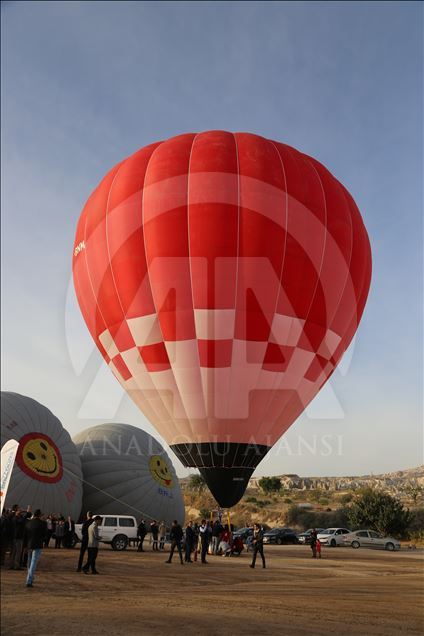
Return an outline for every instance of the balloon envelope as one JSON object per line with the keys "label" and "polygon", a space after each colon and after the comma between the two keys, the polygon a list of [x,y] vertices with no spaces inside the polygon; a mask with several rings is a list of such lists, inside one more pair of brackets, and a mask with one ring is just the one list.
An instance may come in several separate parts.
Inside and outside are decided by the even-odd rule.
{"label": "balloon envelope", "polygon": [[81,463],[75,447],[68,433],[57,418],[44,406],[29,397],[10,392],[1,392],[1,445],[3,446],[7,440],[14,439],[20,442],[5,503],[6,508],[17,504],[25,509],[30,504],[33,510],[39,508],[44,514],[57,513],[77,519],[81,511],[82,497],[82,480]]}
{"label": "balloon envelope", "polygon": [[183,524],[185,514],[180,485],[173,466],[162,446],[150,435],[141,429],[125,424],[114,423],[100,425],[88,428],[74,437],[74,441],[81,459],[84,482],[83,497],[83,512],[91,511],[98,514],[118,514],[134,516],[138,519],[143,516],[146,521],[150,519],[163,520],[170,526],[175,518]]}
{"label": "balloon envelope", "polygon": [[89,198],[79,220],[74,247],[73,270],[75,287],[81,310],[98,348],[117,379],[186,466],[198,466],[220,505],[231,506],[240,498],[256,465],[299,415],[331,375],[355,333],[365,305],[371,278],[371,255],[367,232],[351,195],[319,162],[291,147],[253,134],[212,131],[196,134],[185,134],[143,148],[112,168]]}

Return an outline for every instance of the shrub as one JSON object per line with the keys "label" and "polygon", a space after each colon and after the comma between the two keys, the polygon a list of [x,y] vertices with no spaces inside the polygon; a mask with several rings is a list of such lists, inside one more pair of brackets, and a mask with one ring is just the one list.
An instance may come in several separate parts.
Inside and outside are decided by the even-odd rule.
{"label": "shrub", "polygon": [[269,494],[275,492],[279,492],[281,489],[281,480],[277,477],[264,477],[259,480],[258,484],[261,489],[265,494]]}
{"label": "shrub", "polygon": [[194,474],[190,476],[188,484],[188,488],[193,491],[196,491],[200,493],[206,488],[206,484],[205,480],[203,476],[199,474]]}
{"label": "shrub", "polygon": [[263,508],[273,503],[269,500],[264,500],[260,501],[261,500],[257,501],[257,505],[259,508]]}
{"label": "shrub", "polygon": [[351,505],[348,509],[348,520],[352,528],[370,528],[380,533],[388,535],[400,536],[404,534],[409,524],[411,517],[409,510],[405,509],[399,500],[387,494],[378,492],[368,488],[359,493]]}
{"label": "shrub", "polygon": [[410,533],[409,537],[411,541],[418,543],[424,543],[424,530],[419,530],[421,531],[417,531]]}
{"label": "shrub", "polygon": [[411,533],[424,533],[424,508],[420,508],[415,510],[410,513],[410,520],[408,526],[408,532],[411,536]]}
{"label": "shrub", "polygon": [[329,512],[325,511],[319,512],[304,510],[293,504],[286,513],[286,523],[289,525],[293,525],[299,527],[303,530],[314,527],[321,528],[344,526],[348,527],[347,522],[347,511],[343,508]]}

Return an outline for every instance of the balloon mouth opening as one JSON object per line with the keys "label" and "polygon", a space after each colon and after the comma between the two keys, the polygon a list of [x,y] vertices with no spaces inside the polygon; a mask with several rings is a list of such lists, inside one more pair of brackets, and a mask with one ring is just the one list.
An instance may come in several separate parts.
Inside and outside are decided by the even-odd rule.
{"label": "balloon mouth opening", "polygon": [[250,478],[255,468],[199,468],[200,473],[204,478],[213,496],[221,508],[230,508],[237,504],[243,496],[248,485]]}
{"label": "balloon mouth opening", "polygon": [[220,507],[229,508],[237,504],[242,497],[248,485],[251,476],[257,466],[271,448],[267,446],[255,444],[220,442],[215,442],[205,443],[192,443],[172,445],[172,449],[184,466],[198,468],[216,501]]}

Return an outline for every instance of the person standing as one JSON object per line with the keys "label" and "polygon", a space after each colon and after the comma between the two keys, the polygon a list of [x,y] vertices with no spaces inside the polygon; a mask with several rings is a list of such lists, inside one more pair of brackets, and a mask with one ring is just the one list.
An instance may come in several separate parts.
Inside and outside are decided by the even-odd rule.
{"label": "person standing", "polygon": [[12,511],[4,508],[1,515],[1,542],[0,546],[1,550],[1,566],[5,565],[6,554],[11,548],[13,541],[13,528],[12,521],[14,514]]}
{"label": "person standing", "polygon": [[186,528],[185,533],[185,562],[192,563],[191,554],[195,546],[196,536],[192,526],[192,521],[189,521]]}
{"label": "person standing", "polygon": [[71,548],[73,544],[75,531],[75,523],[69,515],[64,525],[64,540],[63,538],[64,547],[69,548]]}
{"label": "person standing", "polygon": [[47,523],[41,519],[41,512],[38,508],[31,519],[26,521],[25,530],[25,536],[28,554],[28,570],[26,582],[26,588],[32,588],[36,569],[38,562],[41,556],[47,529]]}
{"label": "person standing", "polygon": [[152,544],[152,550],[154,551],[158,551],[158,539],[159,527],[156,520],[155,520],[150,524],[150,528],[152,537],[153,546]]}
{"label": "person standing", "polygon": [[143,552],[144,551],[143,547],[143,543],[147,532],[146,526],[144,520],[141,520],[138,526],[137,531],[137,536],[139,540],[138,547],[137,551]]}
{"label": "person standing", "polygon": [[159,526],[159,550],[164,550],[165,546],[166,534],[166,525],[164,521],[161,521],[160,525]]}
{"label": "person standing", "polygon": [[24,537],[26,522],[26,517],[20,508],[18,508],[15,513],[14,517],[12,519],[12,524],[13,538],[12,549],[10,559],[10,569],[19,570],[23,569],[21,566],[21,562],[23,547]]}
{"label": "person standing", "polygon": [[53,522],[52,515],[48,515],[46,521],[47,526],[47,530],[45,540],[45,548],[49,548],[49,543],[53,533]]}
{"label": "person standing", "polygon": [[253,541],[253,557],[252,562],[250,566],[253,570],[255,568],[256,558],[259,551],[262,559],[263,568],[266,568],[263,546],[263,531],[259,524],[254,524]]}
{"label": "person standing", "polygon": [[197,556],[199,551],[200,535],[200,527],[196,521],[193,528],[193,529],[195,537],[194,542],[194,560],[196,563],[197,559]]}
{"label": "person standing", "polygon": [[223,531],[223,528],[219,519],[217,519],[214,523],[212,530],[212,552],[213,554],[217,554],[219,545]]}
{"label": "person standing", "polygon": [[316,548],[317,544],[317,532],[315,528],[314,528],[311,533],[310,545],[312,552],[312,558],[316,558],[316,554],[317,552]]}
{"label": "person standing", "polygon": [[99,542],[100,538],[98,527],[103,519],[98,515],[94,517],[93,522],[88,528],[88,542],[87,546],[88,556],[86,564],[83,566],[82,570],[84,574],[88,574],[90,568],[93,575],[98,573],[96,566],[96,561],[98,553]]}
{"label": "person standing", "polygon": [[181,564],[184,565],[182,553],[181,543],[183,536],[183,531],[181,527],[175,519],[172,525],[170,534],[171,544],[171,549],[170,553],[169,558],[165,563],[171,563],[175,548],[177,548],[179,555]]}
{"label": "person standing", "polygon": [[88,543],[88,530],[89,526],[93,523],[93,516],[90,510],[87,514],[86,518],[82,525],[81,536],[82,534],[80,551],[77,569],[77,572],[81,572],[85,553],[87,549]]}
{"label": "person standing", "polygon": [[207,564],[206,557],[208,551],[209,541],[209,528],[207,523],[205,519],[202,519],[202,523],[199,530],[200,534],[201,546],[201,561],[203,564]]}
{"label": "person standing", "polygon": [[64,520],[62,517],[57,521],[55,529],[55,548],[59,550],[62,546],[62,542],[64,538],[65,533],[65,529]]}

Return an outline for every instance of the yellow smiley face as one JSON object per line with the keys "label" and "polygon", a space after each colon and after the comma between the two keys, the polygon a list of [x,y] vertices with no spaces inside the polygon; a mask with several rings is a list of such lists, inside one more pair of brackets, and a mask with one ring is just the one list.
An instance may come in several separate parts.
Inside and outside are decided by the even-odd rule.
{"label": "yellow smiley face", "polygon": [[163,486],[170,488],[172,487],[172,475],[164,459],[157,455],[155,455],[150,458],[149,467],[151,473],[154,479],[158,482]]}
{"label": "yellow smiley face", "polygon": [[50,437],[41,433],[31,433],[23,436],[20,440],[20,444],[17,456],[17,462],[22,471],[31,477],[40,481],[54,483],[61,479],[63,472],[61,457],[59,450]]}

